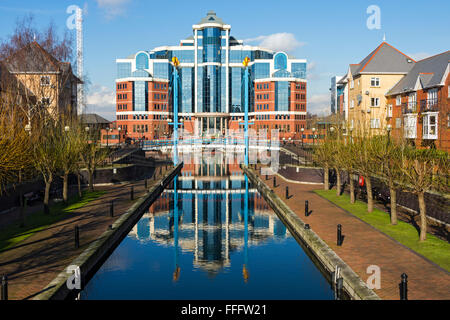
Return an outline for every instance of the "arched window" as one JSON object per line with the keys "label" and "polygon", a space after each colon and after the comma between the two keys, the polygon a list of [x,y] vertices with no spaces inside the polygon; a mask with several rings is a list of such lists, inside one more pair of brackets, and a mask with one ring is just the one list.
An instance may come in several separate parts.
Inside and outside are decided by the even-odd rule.
{"label": "arched window", "polygon": [[136,57],[136,69],[140,70],[147,69],[149,68],[149,64],[148,57],[145,53],[139,53]]}
{"label": "arched window", "polygon": [[281,52],[280,52],[276,54],[274,58],[274,66],[275,70],[282,69],[284,70],[287,69],[287,55]]}

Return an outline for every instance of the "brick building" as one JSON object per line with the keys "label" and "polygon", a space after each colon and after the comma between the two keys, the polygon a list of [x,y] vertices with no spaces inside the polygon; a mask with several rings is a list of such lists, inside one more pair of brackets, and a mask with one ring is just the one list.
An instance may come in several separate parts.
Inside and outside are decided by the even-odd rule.
{"label": "brick building", "polygon": [[425,147],[430,146],[445,150],[450,151],[449,129],[450,125],[450,110],[449,106],[450,98],[450,50],[440,54],[418,61],[405,77],[400,80],[387,94],[388,106],[391,111],[388,115],[388,121],[392,129],[392,136],[398,139],[404,138],[414,145]]}
{"label": "brick building", "polygon": [[173,99],[172,58],[176,56],[180,60],[179,71],[180,76],[178,105],[179,117],[183,120],[184,129],[198,136],[209,136],[227,133],[229,129],[239,129],[244,119],[244,70],[242,62],[246,57],[250,58],[249,69],[250,73],[249,92],[249,116],[254,130],[273,129],[280,129],[280,138],[299,138],[300,130],[306,124],[306,94],[307,90],[306,71],[306,60],[294,58],[285,53],[247,45],[230,35],[231,26],[224,22],[211,11],[197,24],[193,25],[193,35],[181,41],[179,46],[162,46],[149,51],[140,51],[124,59],[117,59],[116,102],[116,118],[118,126],[132,139],[150,140],[163,138],[169,135],[172,129],[168,123],[173,117]]}

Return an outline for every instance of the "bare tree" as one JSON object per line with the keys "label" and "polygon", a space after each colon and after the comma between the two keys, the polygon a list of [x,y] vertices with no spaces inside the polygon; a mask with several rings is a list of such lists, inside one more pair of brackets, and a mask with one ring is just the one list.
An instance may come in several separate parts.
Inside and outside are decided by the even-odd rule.
{"label": "bare tree", "polygon": [[42,175],[45,185],[44,204],[45,212],[49,213],[49,205],[50,189],[59,165],[59,156],[57,138],[59,134],[56,121],[49,117],[47,121],[43,122],[39,128],[35,128],[33,132],[33,136],[36,137],[33,146],[33,154],[32,158],[34,166],[38,172]]}
{"label": "bare tree", "polygon": [[58,60],[71,62],[73,58],[73,36],[66,30],[62,38],[58,34],[54,23],[52,22],[45,28],[41,30],[37,29],[34,16],[30,14],[16,20],[15,31],[0,43],[0,60],[6,59],[19,50],[35,41],[41,44],[44,49]]}
{"label": "bare tree", "polygon": [[89,187],[90,191],[94,191],[94,173],[96,169],[101,163],[105,161],[109,155],[109,150],[106,148],[102,148],[100,140],[96,138],[99,137],[99,132],[91,130],[89,131],[85,131],[84,134],[83,144],[81,154],[82,163],[88,172],[88,179]]}
{"label": "bare tree", "polygon": [[416,149],[413,147],[405,147],[402,151],[402,164],[401,169],[402,173],[402,182],[411,192],[417,195],[419,204],[420,218],[420,241],[426,240],[427,225],[425,195],[426,192],[433,189],[437,190],[442,189],[447,193],[449,189],[446,179],[449,173],[449,156],[447,152],[434,149]]}

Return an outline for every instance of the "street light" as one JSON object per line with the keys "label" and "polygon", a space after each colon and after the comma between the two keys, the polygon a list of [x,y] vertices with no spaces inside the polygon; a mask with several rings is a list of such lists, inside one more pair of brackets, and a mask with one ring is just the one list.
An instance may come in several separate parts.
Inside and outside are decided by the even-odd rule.
{"label": "street light", "polygon": [[316,128],[312,128],[313,136],[313,147],[315,144],[315,134]]}
{"label": "street light", "polygon": [[303,135],[305,130],[302,126],[301,130],[301,134],[302,146],[302,150],[304,146]]}
{"label": "street light", "polygon": [[390,133],[392,129],[392,127],[389,123],[387,126],[388,141],[389,144],[390,141]]}

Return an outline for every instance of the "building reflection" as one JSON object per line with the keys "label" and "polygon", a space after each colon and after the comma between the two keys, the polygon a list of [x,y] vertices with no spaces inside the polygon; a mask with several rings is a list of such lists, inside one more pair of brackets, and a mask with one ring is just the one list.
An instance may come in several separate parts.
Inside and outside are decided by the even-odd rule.
{"label": "building reflection", "polygon": [[[178,250],[193,254],[193,267],[205,270],[212,277],[231,265],[230,256],[232,252],[243,251],[244,255],[243,276],[245,281],[249,276],[248,257],[247,250],[249,246],[255,246],[272,239],[283,239],[289,236],[283,224],[261,196],[248,182],[237,164],[208,164],[202,163],[197,165],[186,164],[182,172],[172,184],[149,209],[129,234],[140,241],[151,241],[175,248],[174,281],[179,277]],[[179,206],[175,208],[175,200]]]}

